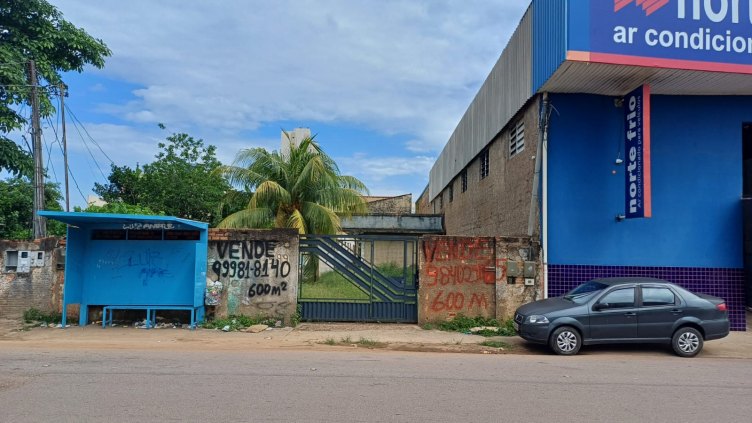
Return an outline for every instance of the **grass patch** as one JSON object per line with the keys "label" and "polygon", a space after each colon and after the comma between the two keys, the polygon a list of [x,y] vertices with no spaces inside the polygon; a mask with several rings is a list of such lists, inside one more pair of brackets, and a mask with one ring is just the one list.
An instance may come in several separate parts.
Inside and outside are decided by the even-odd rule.
{"label": "grass patch", "polygon": [[368,300],[370,296],[357,288],[355,284],[351,282],[335,271],[331,271],[322,274],[317,281],[304,281],[301,285],[301,293],[299,297],[309,299],[339,299]]}
{"label": "grass patch", "polygon": [[[347,279],[336,271],[328,271],[321,274],[317,280],[305,279],[301,285],[301,291],[300,298],[309,299],[338,299],[361,300],[369,300],[370,297],[369,293],[361,291],[354,283]],[[376,266],[377,271],[386,276],[395,279],[401,279],[405,276],[403,267],[392,263]],[[414,284],[414,266],[407,266],[407,280],[406,282],[408,286]]]}
{"label": "grass patch", "polygon": [[357,343],[358,345],[366,347],[373,348],[378,347],[383,345],[384,344],[370,339],[365,338],[361,338]]}
{"label": "grass patch", "polygon": [[512,347],[508,344],[501,341],[485,341],[479,344],[479,345],[487,347],[497,348],[501,348],[508,349]]}
{"label": "grass patch", "polygon": [[333,338],[328,338],[321,343],[326,345],[335,346],[339,345],[342,346],[357,346],[369,348],[381,348],[385,346],[385,343],[380,342],[366,338],[361,338],[357,341],[353,341],[350,336],[346,336],[348,337],[343,338],[338,342]]}
{"label": "grass patch", "polygon": [[243,315],[232,315],[225,318],[215,319],[210,321],[206,321],[201,324],[201,327],[208,329],[222,329],[226,326],[229,326],[229,331],[235,331],[259,324],[263,324],[274,327],[277,320],[264,317],[251,317]]}
{"label": "grass patch", "polygon": [[480,317],[468,317],[460,314],[450,321],[428,323],[423,325],[423,329],[429,330],[436,329],[444,331],[458,332],[470,334],[470,328],[481,327],[486,327],[494,329],[484,329],[473,334],[489,337],[494,336],[515,336],[516,332],[514,329],[512,320],[508,320],[504,322],[500,322],[496,319]]}

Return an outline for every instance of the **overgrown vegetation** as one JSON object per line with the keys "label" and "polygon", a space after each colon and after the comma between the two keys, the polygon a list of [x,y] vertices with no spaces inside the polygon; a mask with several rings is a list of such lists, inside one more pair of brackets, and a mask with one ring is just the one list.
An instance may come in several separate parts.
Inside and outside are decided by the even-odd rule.
{"label": "overgrown vegetation", "polygon": [[291,326],[293,327],[297,327],[300,323],[302,319],[302,305],[298,304],[296,308],[296,311],[291,318]]}
{"label": "overgrown vegetation", "polygon": [[226,318],[221,318],[203,322],[200,326],[207,329],[224,329],[225,327],[229,327],[229,331],[237,331],[258,324],[263,324],[274,327],[277,320],[264,317],[251,317],[243,315],[231,315]]}
{"label": "overgrown vegetation", "polygon": [[[438,322],[425,324],[423,328],[428,330],[435,329],[445,331],[466,333],[467,334],[473,333],[474,334],[488,337],[493,336],[515,336],[516,332],[514,329],[512,320],[508,320],[504,322],[500,322],[496,319],[481,317],[469,317],[459,314],[453,319],[449,321]],[[471,332],[471,328],[481,327],[485,328],[479,331]]]}
{"label": "overgrown vegetation", "polygon": [[[60,323],[62,319],[62,315],[56,312],[46,313],[39,310],[35,308],[31,308],[23,312],[24,323],[29,323],[42,323],[41,322],[49,324],[50,323]],[[68,323],[72,322],[72,319],[68,318]]]}

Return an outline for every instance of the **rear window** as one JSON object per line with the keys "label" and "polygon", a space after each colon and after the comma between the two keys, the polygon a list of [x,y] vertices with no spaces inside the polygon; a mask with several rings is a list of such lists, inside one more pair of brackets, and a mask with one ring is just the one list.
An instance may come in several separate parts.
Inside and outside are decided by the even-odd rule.
{"label": "rear window", "polygon": [[673,305],[677,302],[674,293],[670,289],[659,287],[642,287],[642,302],[643,306],[656,306]]}

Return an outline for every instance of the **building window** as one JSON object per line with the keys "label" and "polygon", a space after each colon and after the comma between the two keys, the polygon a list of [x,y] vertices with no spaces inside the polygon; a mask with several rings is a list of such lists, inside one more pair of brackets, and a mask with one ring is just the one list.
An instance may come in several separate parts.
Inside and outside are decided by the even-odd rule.
{"label": "building window", "polygon": [[509,145],[510,157],[512,157],[524,150],[525,143],[524,136],[524,121],[520,121],[513,126],[510,132]]}
{"label": "building window", "polygon": [[489,175],[489,165],[490,167],[489,158],[489,149],[487,148],[481,152],[480,157],[480,178],[481,180],[485,178]]}
{"label": "building window", "polygon": [[466,169],[462,171],[461,176],[461,190],[463,193],[467,191],[468,181],[467,175],[467,171]]}
{"label": "building window", "polygon": [[454,198],[453,191],[453,184],[454,183],[450,184],[448,191],[448,199],[449,203],[452,203],[453,201],[453,196]]}
{"label": "building window", "polygon": [[443,210],[443,191],[438,197],[438,206],[440,211]]}

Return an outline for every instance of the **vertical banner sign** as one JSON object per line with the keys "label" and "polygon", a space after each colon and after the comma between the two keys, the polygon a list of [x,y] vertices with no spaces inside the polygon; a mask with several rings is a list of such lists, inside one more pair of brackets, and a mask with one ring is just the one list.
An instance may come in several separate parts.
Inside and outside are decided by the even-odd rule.
{"label": "vertical banner sign", "polygon": [[644,85],[629,94],[624,98],[625,121],[625,144],[626,160],[625,180],[626,184],[625,199],[626,219],[639,218],[648,218],[652,216],[651,199],[650,145],[650,85]]}

